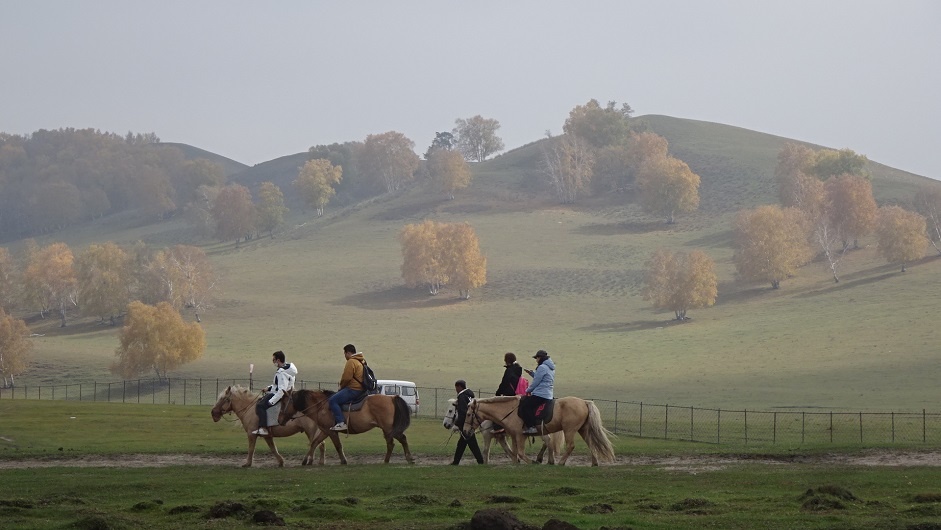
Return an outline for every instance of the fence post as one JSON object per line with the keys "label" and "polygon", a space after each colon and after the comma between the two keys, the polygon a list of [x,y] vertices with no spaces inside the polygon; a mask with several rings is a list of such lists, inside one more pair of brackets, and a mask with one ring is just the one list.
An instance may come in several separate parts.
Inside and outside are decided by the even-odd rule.
{"label": "fence post", "polygon": [[926,409],[923,409],[923,443],[926,443]]}
{"label": "fence post", "polygon": [[640,420],[639,433],[639,437],[643,437],[643,402],[640,402]]}
{"label": "fence post", "polygon": [[202,389],[202,378],[200,378],[199,381],[199,405],[202,405],[202,398],[203,394]]}
{"label": "fence post", "polygon": [[773,412],[773,437],[772,441],[773,445],[776,444],[776,422],[777,412]]}
{"label": "fence post", "polygon": [[895,429],[894,414],[894,410],[891,414],[891,435],[892,443],[896,442],[895,441]]}
{"label": "fence post", "polygon": [[748,442],[747,425],[747,409],[744,409],[744,438],[745,444],[746,446]]}
{"label": "fence post", "polygon": [[801,442],[803,446],[805,439],[805,418],[806,412],[802,410],[802,421],[801,438]]}
{"label": "fence post", "polygon": [[618,405],[619,401],[615,400],[615,408],[614,427],[614,431],[613,429],[614,434],[617,434],[618,414]]}
{"label": "fence post", "polygon": [[93,393],[93,401],[97,401],[97,381],[94,382]]}
{"label": "fence post", "polygon": [[690,408],[690,441],[695,441],[693,432],[694,430],[694,422],[693,418],[694,412],[694,408],[692,405]]}
{"label": "fence post", "polygon": [[436,386],[435,391],[435,416],[437,419],[438,415],[438,389]]}
{"label": "fence post", "polygon": [[126,380],[122,381],[122,403],[125,403],[126,399]]}
{"label": "fence post", "polygon": [[830,423],[830,429],[829,427],[830,435],[830,443],[833,443],[833,413],[831,410],[829,415]]}
{"label": "fence post", "polygon": [[862,445],[863,441],[863,415],[861,411],[859,413],[859,418],[860,438],[860,442]]}
{"label": "fence post", "polygon": [[82,385],[80,382],[79,387],[79,401],[82,401]]}
{"label": "fence post", "polygon": [[665,413],[664,434],[664,440],[668,439],[668,424],[669,408],[669,404],[665,404]]}
{"label": "fence post", "polygon": [[107,402],[111,403],[110,402],[111,394],[111,387],[112,383],[110,382],[108,383],[107,398]]}
{"label": "fence post", "polygon": [[717,444],[721,444],[721,409],[717,409]]}
{"label": "fence post", "polygon": [[187,379],[183,377],[183,404],[185,407],[186,403],[186,395]]}
{"label": "fence post", "polygon": [[171,380],[168,376],[167,380],[168,386],[168,402],[166,403],[170,404],[171,402]]}

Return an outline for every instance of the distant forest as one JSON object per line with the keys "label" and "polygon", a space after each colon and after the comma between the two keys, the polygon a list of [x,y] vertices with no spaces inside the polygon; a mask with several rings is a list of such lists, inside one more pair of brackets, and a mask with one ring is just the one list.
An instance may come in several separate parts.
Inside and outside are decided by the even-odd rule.
{"label": "distant forest", "polygon": [[27,136],[0,134],[0,234],[6,237],[21,237],[53,232],[71,224],[121,212],[134,211],[144,218],[161,219],[199,200],[200,186],[217,187],[224,184],[225,176],[221,165],[201,159],[187,161],[179,148],[161,145],[154,133],[120,135],[93,130],[65,128],[57,130],[39,130]]}

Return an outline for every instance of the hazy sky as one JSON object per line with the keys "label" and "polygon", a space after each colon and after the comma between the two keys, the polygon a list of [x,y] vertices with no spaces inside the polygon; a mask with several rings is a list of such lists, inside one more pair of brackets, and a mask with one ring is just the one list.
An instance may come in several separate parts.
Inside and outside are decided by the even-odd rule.
{"label": "hazy sky", "polygon": [[0,0],[0,131],[17,134],[62,127],[93,128],[114,132],[155,132],[163,141],[187,143],[251,165],[302,151],[317,144],[364,139],[369,134],[398,130],[413,140],[422,154],[438,131],[452,130],[455,119],[479,115],[500,120],[502,137],[508,150],[542,138],[547,129],[558,135],[570,109],[589,100],[628,102],[638,115],[659,114],[724,123],[838,148],[848,147],[878,162],[941,179],[941,1],[754,1],[511,1],[276,1],[110,0],[80,1]]}

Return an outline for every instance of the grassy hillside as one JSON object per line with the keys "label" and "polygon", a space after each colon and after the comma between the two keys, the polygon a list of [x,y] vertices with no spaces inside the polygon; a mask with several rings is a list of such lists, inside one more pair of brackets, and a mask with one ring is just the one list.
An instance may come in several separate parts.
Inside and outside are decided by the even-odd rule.
{"label": "grassy hillside", "polygon": [[[941,334],[931,320],[941,261],[929,256],[903,274],[883,263],[870,239],[845,259],[841,284],[834,284],[822,262],[810,264],[776,290],[734,281],[730,220],[737,209],[775,200],[772,176],[777,151],[786,139],[722,125],[648,115],[649,128],[669,138],[671,150],[702,176],[703,209],[669,227],[616,197],[583,199],[573,207],[562,207],[541,190],[538,175],[539,141],[475,166],[475,182],[453,202],[417,187],[333,212],[320,219],[294,212],[284,232],[235,247],[231,243],[203,245],[224,276],[224,289],[216,308],[201,315],[209,344],[205,356],[173,375],[192,377],[244,377],[251,362],[265,378],[270,352],[282,348],[299,366],[304,380],[334,381],[340,376],[342,345],[351,342],[363,350],[380,378],[410,379],[422,386],[450,387],[455,379],[464,377],[473,388],[495,389],[502,373],[502,353],[514,350],[528,367],[537,348],[548,349],[558,367],[556,394],[726,408],[803,407],[897,409],[936,408],[936,383],[941,374],[935,355]],[[463,302],[447,289],[437,296],[403,287],[400,274],[401,256],[396,236],[404,224],[425,218],[472,223],[488,260],[488,284]],[[716,260],[720,277],[719,301],[714,308],[691,311],[692,322],[674,325],[671,312],[656,312],[640,296],[646,259],[660,246],[678,250],[702,249]],[[20,380],[29,383],[112,379],[107,370],[117,343],[114,329],[81,321],[61,330],[52,323],[33,322],[37,351],[34,369]],[[56,235],[70,244],[87,243],[92,237],[128,243],[139,238],[158,243],[189,234],[179,220],[126,231],[101,222],[99,234],[80,229]],[[907,197],[921,184],[939,183],[873,163],[871,167],[878,201],[885,202]],[[304,153],[258,165],[253,169],[267,181],[295,171]]]}
{"label": "grassy hillside", "polygon": [[186,159],[204,159],[221,164],[226,176],[231,176],[246,170],[249,166],[228,158],[196,147],[185,144],[169,142],[161,142],[155,146],[170,146],[175,147],[183,152]]}

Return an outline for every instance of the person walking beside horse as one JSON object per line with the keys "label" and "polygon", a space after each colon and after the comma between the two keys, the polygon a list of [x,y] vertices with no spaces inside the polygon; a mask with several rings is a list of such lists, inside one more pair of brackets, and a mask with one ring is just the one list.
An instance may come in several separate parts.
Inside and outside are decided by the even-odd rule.
{"label": "person walking beside horse", "polygon": [[454,425],[457,429],[460,437],[457,444],[452,465],[459,465],[461,459],[466,448],[469,447],[478,464],[484,464],[484,460],[474,432],[465,433],[463,429],[465,422],[469,403],[475,396],[472,390],[468,389],[464,380],[457,380],[455,383],[455,389],[457,393],[456,410],[456,415]]}
{"label": "person walking beside horse", "polygon": [[274,375],[273,384],[266,387],[265,393],[258,401],[256,405],[256,411],[258,418],[258,428],[251,433],[260,436],[269,436],[267,416],[268,409],[278,405],[285,392],[293,389],[298,371],[295,364],[286,362],[285,354],[280,350],[272,353],[272,363],[277,367]]}

